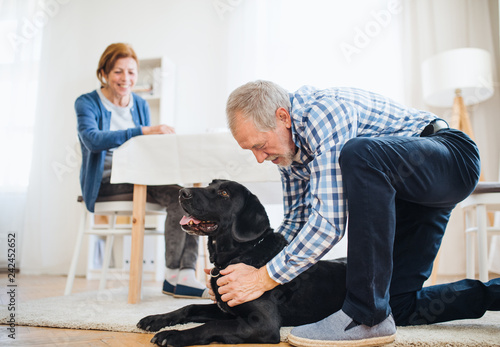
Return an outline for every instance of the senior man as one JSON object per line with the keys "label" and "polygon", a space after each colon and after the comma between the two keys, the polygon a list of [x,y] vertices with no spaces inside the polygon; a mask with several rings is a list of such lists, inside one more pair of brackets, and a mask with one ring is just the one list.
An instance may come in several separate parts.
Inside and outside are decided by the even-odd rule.
{"label": "senior man", "polygon": [[259,269],[242,264],[231,265],[220,273],[224,276],[217,281],[222,299],[232,306],[252,300],[278,285],[290,281],[318,261],[343,237],[346,226],[348,230],[347,293],[342,309],[319,322],[294,328],[289,337],[289,342],[298,346],[365,346],[393,342],[397,325],[415,325],[482,316],[486,310],[500,310],[500,278],[486,283],[469,279],[444,285],[423,288],[423,283],[429,276],[451,212],[455,205],[469,195],[476,186],[480,171],[480,161],[477,147],[466,134],[448,127],[446,122],[427,112],[405,107],[381,95],[353,88],[335,88],[320,90],[306,86],[291,94],[273,82],[254,81],[237,88],[228,98],[226,111],[230,130],[241,147],[252,151],[259,163],[268,159],[279,166],[284,192],[284,219],[277,231],[285,236],[289,244],[265,266]]}

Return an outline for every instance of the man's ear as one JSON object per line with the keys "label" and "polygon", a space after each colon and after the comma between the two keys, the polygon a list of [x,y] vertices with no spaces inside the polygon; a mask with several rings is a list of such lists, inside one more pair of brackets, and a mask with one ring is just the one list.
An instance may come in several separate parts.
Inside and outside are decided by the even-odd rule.
{"label": "man's ear", "polygon": [[263,235],[266,230],[270,229],[270,223],[266,212],[263,206],[255,195],[248,193],[247,199],[243,208],[239,213],[240,214],[234,216],[234,220],[231,231],[233,238],[238,242],[247,242],[256,240]]}
{"label": "man's ear", "polygon": [[276,110],[276,120],[278,125],[281,122],[287,129],[291,128],[291,117],[289,113],[285,108],[281,107]]}

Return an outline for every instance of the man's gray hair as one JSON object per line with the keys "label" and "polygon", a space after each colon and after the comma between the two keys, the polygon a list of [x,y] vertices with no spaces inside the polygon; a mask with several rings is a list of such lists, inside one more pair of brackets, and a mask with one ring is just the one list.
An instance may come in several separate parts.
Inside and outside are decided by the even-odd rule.
{"label": "man's gray hair", "polygon": [[236,114],[238,111],[242,117],[253,121],[256,128],[260,131],[269,131],[276,128],[276,110],[282,107],[290,112],[291,105],[288,92],[280,86],[270,81],[258,80],[257,81],[249,82],[235,89],[230,95],[227,102],[226,109],[227,122],[230,129],[234,135],[234,131]]}

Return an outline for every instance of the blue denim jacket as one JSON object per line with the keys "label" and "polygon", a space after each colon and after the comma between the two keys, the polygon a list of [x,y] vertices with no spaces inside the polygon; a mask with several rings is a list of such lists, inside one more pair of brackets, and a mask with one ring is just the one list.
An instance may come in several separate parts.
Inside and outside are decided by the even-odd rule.
{"label": "blue denim jacket", "polygon": [[98,194],[103,174],[105,154],[108,149],[114,148],[119,146],[134,136],[142,135],[142,126],[150,126],[150,116],[149,107],[146,101],[133,93],[134,104],[131,110],[132,116],[134,123],[137,127],[124,130],[110,131],[110,124],[111,112],[106,110],[99,97],[97,90],[89,93],[81,95],[75,102],[75,109],[77,117],[77,126],[82,155],[82,162],[80,174],[80,182],[84,201],[88,210],[94,213],[94,207]]}

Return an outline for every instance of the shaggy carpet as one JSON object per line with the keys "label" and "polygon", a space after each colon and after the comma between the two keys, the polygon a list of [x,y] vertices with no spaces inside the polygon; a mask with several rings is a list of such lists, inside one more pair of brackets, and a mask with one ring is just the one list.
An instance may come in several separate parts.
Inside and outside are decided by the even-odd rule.
{"label": "shaggy carpet", "polygon": [[[158,288],[143,288],[143,299],[140,304],[132,305],[126,303],[128,291],[127,287],[99,292],[89,292],[74,294],[70,296],[54,297],[17,303],[16,310],[16,324],[24,326],[34,326],[131,332],[145,332],[135,327],[137,323],[143,316],[167,312],[192,303],[209,303],[209,300],[183,299],[177,299],[162,294]],[[487,312],[486,316],[476,320],[465,320],[425,326],[405,327],[398,328],[397,338],[393,346],[500,346],[500,312]],[[9,313],[6,306],[1,306],[0,311],[0,324],[6,324]],[[284,342],[291,328],[282,328],[281,333]],[[183,329],[195,326],[193,323],[175,327]]]}

